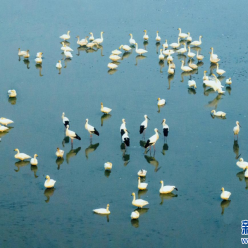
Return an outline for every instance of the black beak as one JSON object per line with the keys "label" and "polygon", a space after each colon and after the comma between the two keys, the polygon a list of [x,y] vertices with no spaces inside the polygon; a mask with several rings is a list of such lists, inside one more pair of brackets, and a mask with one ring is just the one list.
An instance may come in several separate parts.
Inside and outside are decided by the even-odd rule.
{"label": "black beak", "polygon": [[150,120],[150,118],[148,116],[147,118]]}

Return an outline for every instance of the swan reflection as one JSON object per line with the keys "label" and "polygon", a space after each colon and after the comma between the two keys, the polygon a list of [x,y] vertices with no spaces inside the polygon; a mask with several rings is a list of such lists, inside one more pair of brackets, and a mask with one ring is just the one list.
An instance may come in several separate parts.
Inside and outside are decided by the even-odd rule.
{"label": "swan reflection", "polygon": [[89,154],[95,151],[99,145],[99,143],[95,143],[97,144],[90,144],[89,147],[88,146],[85,150],[85,155],[88,160],[88,158]]}
{"label": "swan reflection", "polygon": [[167,194],[160,194],[160,196],[161,200],[160,205],[163,205],[164,200],[170,200],[174,198],[174,197],[178,197],[178,195],[173,193],[169,193]]}
{"label": "swan reflection", "polygon": [[101,126],[103,126],[104,121],[109,120],[107,119],[111,118],[111,114],[103,114],[101,117]]}
{"label": "swan reflection", "polygon": [[196,90],[193,88],[188,88],[188,94],[196,95],[194,94],[196,94]]}
{"label": "swan reflection", "polygon": [[104,173],[105,177],[107,177],[107,179],[110,175],[111,174],[111,170],[105,170]]}
{"label": "swan reflection", "polygon": [[155,167],[155,170],[153,171],[157,172],[161,167],[157,167],[159,166],[159,162],[154,158],[156,157],[150,156],[144,155],[146,156],[144,156],[147,162]]}
{"label": "swan reflection", "polygon": [[45,201],[47,204],[50,200],[50,197],[54,194],[55,188],[47,188],[46,190],[45,188],[44,195],[45,195],[47,199]]}
{"label": "swan reflection", "polygon": [[170,90],[170,89],[171,85],[170,87],[171,83],[171,82],[174,78],[174,74],[170,74],[169,76],[168,74],[168,88],[166,89]]}
{"label": "swan reflection", "polygon": [[60,169],[60,165],[63,164],[64,160],[63,156],[62,158],[58,158],[56,159],[56,163],[58,167],[57,166],[58,171]]}
{"label": "swan reflection", "polygon": [[131,52],[124,52],[122,56],[122,60],[125,59],[127,59],[132,53],[132,50],[130,50]]}
{"label": "swan reflection", "polygon": [[235,159],[240,159],[238,158],[242,155],[239,153],[239,147],[238,140],[234,140],[233,149],[234,154],[235,152]]}
{"label": "swan reflection", "polygon": [[77,49],[78,53],[75,55],[80,56],[80,52],[86,52],[87,48],[86,46],[79,46],[81,47],[77,47]]}
{"label": "swan reflection", "polygon": [[230,86],[226,86],[226,91],[227,91],[230,96],[231,94],[231,87]]}
{"label": "swan reflection", "polygon": [[140,227],[139,226],[139,220],[137,219],[131,219],[131,225],[136,228]]}
{"label": "swan reflection", "polygon": [[43,76],[41,72],[42,72],[42,65],[40,64],[36,64],[36,69],[40,70],[39,71],[39,76],[42,77]]}
{"label": "swan reflection", "polygon": [[137,55],[136,58],[136,65],[135,63],[136,67],[138,64],[138,60],[142,60],[148,58],[146,56],[142,55]]}
{"label": "swan reflection", "polygon": [[66,154],[66,158],[67,164],[69,164],[69,160],[73,157],[77,155],[77,154],[81,149],[81,147],[76,148],[78,149],[72,149]]}
{"label": "swan reflection", "polygon": [[30,166],[31,171],[35,172],[34,173],[34,177],[37,178],[39,177],[36,175],[37,169],[38,171],[38,167],[36,166],[31,165],[31,168]]}
{"label": "swan reflection", "polygon": [[248,187],[248,178],[245,177],[245,171],[241,171],[236,174],[236,175],[239,179],[239,181],[243,181],[244,178],[244,180],[246,185],[245,188],[247,191]]}
{"label": "swan reflection", "polygon": [[220,205],[222,210],[221,214],[223,215],[224,213],[225,208],[226,208],[230,205],[231,201],[232,200],[223,200]]}
{"label": "swan reflection", "polygon": [[160,73],[163,73],[163,70],[162,70],[164,67],[164,61],[160,60],[159,62],[160,68]]}
{"label": "swan reflection", "polygon": [[[223,95],[219,94],[211,101],[209,101],[207,105],[206,106],[206,107],[210,107],[215,109],[216,110],[218,106],[220,100],[222,100],[222,96]],[[214,92],[214,91],[212,88],[211,90]],[[205,96],[205,93],[204,94]]]}
{"label": "swan reflection", "polygon": [[108,72],[108,74],[112,75],[118,71],[117,69],[109,69]]}
{"label": "swan reflection", "polygon": [[141,199],[143,195],[144,196],[148,191],[148,189],[144,189],[146,190],[138,190],[138,194],[137,195],[139,199]]}
{"label": "swan reflection", "polygon": [[23,167],[31,163],[28,161],[19,161],[15,163],[15,166],[19,169],[15,170],[17,169],[13,169],[17,172],[19,172],[21,166],[22,167]]}
{"label": "swan reflection", "polygon": [[164,155],[166,155],[165,151],[168,151],[169,147],[167,143],[164,143],[163,147],[162,148],[162,152],[160,152]]}
{"label": "swan reflection", "polygon": [[30,62],[31,61],[27,60],[24,59],[23,61],[24,63],[27,67],[27,69],[30,69],[30,65],[29,67]]}
{"label": "swan reflection", "polygon": [[149,208],[138,208],[133,211],[138,211],[140,215],[142,215],[148,212]]}
{"label": "swan reflection", "polygon": [[69,143],[69,136],[65,136],[63,140],[62,141],[62,145],[64,148],[65,144],[65,143]]}
{"label": "swan reflection", "polygon": [[13,97],[9,98],[8,97],[8,102],[12,104],[13,105],[17,104],[16,103],[17,98],[16,97],[12,98]]}

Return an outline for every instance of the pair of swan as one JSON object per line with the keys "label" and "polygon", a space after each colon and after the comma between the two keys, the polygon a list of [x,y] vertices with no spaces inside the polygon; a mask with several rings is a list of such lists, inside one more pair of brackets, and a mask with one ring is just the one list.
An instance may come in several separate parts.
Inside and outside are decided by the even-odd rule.
{"label": "pair of swan", "polygon": [[157,101],[158,99],[157,105],[160,106],[165,105],[166,102],[165,99],[162,99],[158,98]]}
{"label": "pair of swan", "polygon": [[101,112],[103,112],[104,114],[108,114],[113,110],[107,107],[104,107],[102,101],[101,104]]}
{"label": "pair of swan", "polygon": [[87,37],[88,38],[90,37],[86,36],[85,39],[81,39],[81,41],[79,36],[75,37],[78,39],[77,42],[78,45],[81,46],[86,46],[88,43]]}
{"label": "pair of swan", "polygon": [[231,192],[227,191],[226,192],[222,186],[221,192],[222,190],[221,196],[220,194],[221,199],[226,200],[228,200],[231,195]]}
{"label": "pair of swan", "polygon": [[226,113],[222,111],[217,111],[217,112],[214,110],[212,110],[211,113],[212,114],[215,116],[220,117],[225,117],[226,115]]}

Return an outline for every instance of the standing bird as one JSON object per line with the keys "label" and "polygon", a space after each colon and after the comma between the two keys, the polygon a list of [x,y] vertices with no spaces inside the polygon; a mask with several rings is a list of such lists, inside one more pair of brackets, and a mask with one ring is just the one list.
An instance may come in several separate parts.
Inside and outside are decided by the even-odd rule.
{"label": "standing bird", "polygon": [[68,34],[64,34],[58,38],[60,38],[64,40],[64,41],[70,39],[70,34],[69,36],[70,32],[69,30],[67,33]]}
{"label": "standing bird", "polygon": [[66,129],[67,125],[71,124],[69,122],[69,120],[66,116],[65,118],[65,114],[63,111],[62,116],[62,120],[65,127]]}
{"label": "standing bird", "polygon": [[90,132],[90,136],[92,139],[92,134],[94,134],[98,136],[99,136],[99,132],[92,126],[88,124],[88,119],[86,119],[85,129],[88,130],[89,134]]}
{"label": "standing bird", "polygon": [[163,120],[161,124],[163,125],[163,129],[164,139],[166,137],[167,138],[169,131],[169,127],[166,123],[166,119],[163,119]]}
{"label": "standing bird", "polygon": [[145,120],[141,123],[140,128],[140,133],[141,135],[144,131],[145,132],[146,129],[148,124],[148,118],[150,120],[148,116],[146,115],[144,115]]}
{"label": "standing bird", "polygon": [[159,106],[165,105],[165,101],[166,103],[165,99],[162,99],[158,98],[157,101],[158,101],[157,104]]}
{"label": "standing bird", "polygon": [[148,52],[147,50],[143,49],[138,49],[138,45],[139,44],[135,43],[136,47],[136,53],[140,55],[141,55]]}
{"label": "standing bird", "polygon": [[125,146],[126,148],[126,146],[130,146],[130,138],[129,138],[127,129],[124,129],[124,133],[125,132],[122,137],[122,141],[124,142]]}
{"label": "standing bird", "polygon": [[103,32],[104,34],[103,30],[100,34],[101,36],[101,38],[94,39],[92,42],[97,44],[101,44],[103,41]]}
{"label": "standing bird", "polygon": [[189,35],[185,33],[183,33],[181,32],[181,28],[178,28],[179,32],[179,37],[183,39],[187,38]]}
{"label": "standing bird", "polygon": [[159,31],[157,31],[156,34],[156,41],[157,43],[161,41],[161,37],[158,35]]}
{"label": "standing bird", "polygon": [[12,89],[14,90],[8,90],[8,95],[11,99],[13,97],[14,99],[17,95],[16,90]]}
{"label": "standing bird", "polygon": [[47,179],[44,184],[45,187],[48,188],[53,188],[56,182],[55,180],[49,178],[51,177],[48,175],[47,174],[46,179]]}
{"label": "standing bird", "polygon": [[223,187],[221,190],[222,191],[221,196],[220,194],[221,199],[226,200],[228,200],[231,195],[231,192],[227,191],[226,190],[225,192]]}
{"label": "standing bird", "polygon": [[136,199],[135,197],[135,193],[133,192],[132,194],[133,198],[132,205],[136,206],[140,208],[141,208],[146,205],[150,203],[149,202],[141,199]]}
{"label": "standing bird", "polygon": [[122,119],[122,123],[120,127],[120,132],[122,137],[125,132],[124,130],[126,129],[126,124],[125,119]]}
{"label": "standing bird", "polygon": [[81,140],[81,138],[73,131],[69,130],[69,125],[67,125],[66,128],[66,137],[67,135],[70,139],[71,137],[71,143],[73,143],[73,139],[76,139]]}
{"label": "standing bird", "polygon": [[155,133],[155,134],[148,139],[145,146],[146,149],[149,145],[151,151],[151,146],[152,146],[154,147],[154,151],[155,151],[155,145],[158,139],[159,139],[159,135],[158,134],[159,132],[157,128],[154,129]]}
{"label": "standing bird", "polygon": [[56,68],[61,69],[62,67],[61,60],[59,60],[57,64],[56,62]]}
{"label": "standing bird", "polygon": [[15,123],[11,120],[3,117],[0,118],[0,122],[2,125],[6,125],[7,127],[8,124]]}
{"label": "standing bird", "polygon": [[237,139],[238,139],[238,135],[240,131],[240,127],[241,127],[238,120],[237,122],[236,120],[236,125],[233,129],[234,134],[234,138],[235,140],[235,135],[237,135]]}
{"label": "standing bird", "polygon": [[92,32],[88,33],[92,36],[89,37],[89,41],[91,41],[91,43],[94,39],[93,33]]}
{"label": "standing bird", "polygon": [[171,193],[174,189],[178,191],[178,189],[174,186],[172,186],[168,185],[164,186],[164,183],[161,179],[160,184],[161,182],[161,187],[159,191],[161,194],[166,194]]}
{"label": "standing bird", "polygon": [[30,163],[31,165],[36,166],[38,165],[38,160],[35,158],[39,156],[36,154],[34,154],[34,158],[31,158]]}
{"label": "standing bird", "polygon": [[146,190],[148,185],[148,183],[141,183],[140,178],[139,176],[138,179],[138,189],[141,190]]}
{"label": "standing bird", "polygon": [[107,107],[104,107],[102,101],[101,104],[101,112],[103,112],[104,114],[108,114],[113,110]]}
{"label": "standing bird", "polygon": [[144,40],[147,41],[148,41],[149,37],[147,34],[147,30],[144,30],[145,34],[143,37]]}
{"label": "standing bird", "polygon": [[131,46],[135,45],[136,41],[133,39],[133,35],[131,33],[129,34],[131,37],[129,41],[130,45],[133,45]]}
{"label": "standing bird", "polygon": [[20,149],[16,149],[13,151],[17,151],[17,154],[14,156],[15,158],[20,160],[23,161],[23,160],[31,158],[30,156],[24,153],[20,153],[19,150]]}

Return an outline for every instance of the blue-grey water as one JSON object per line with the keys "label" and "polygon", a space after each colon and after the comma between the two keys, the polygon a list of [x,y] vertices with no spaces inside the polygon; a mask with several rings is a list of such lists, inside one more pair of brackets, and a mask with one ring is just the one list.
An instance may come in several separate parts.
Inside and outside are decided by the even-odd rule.
{"label": "blue-grey water", "polygon": [[[1,116],[15,120],[9,133],[1,133],[0,174],[1,181],[0,220],[1,232],[0,247],[160,247],[241,247],[241,221],[248,218],[248,182],[243,173],[235,164],[239,155],[248,161],[247,86],[247,1],[167,1],[129,0],[120,2],[111,0],[101,1],[43,1],[33,0],[29,1],[6,1],[1,3],[1,39],[0,52],[1,88],[0,92]],[[165,39],[170,43],[177,41],[179,27],[185,32],[190,32],[194,41],[202,34],[201,54],[206,57],[196,73],[191,76],[198,83],[195,92],[187,89],[188,75],[181,75],[181,58],[173,54],[176,70],[174,77],[168,78],[167,65],[158,63],[158,52]],[[225,79],[231,76],[233,83],[223,96],[202,87],[203,70],[210,72],[209,51],[212,46],[221,59],[220,68],[226,70]],[[132,33],[140,48],[144,48],[142,36],[145,28],[150,38],[146,48],[148,52],[144,59],[137,57],[134,48],[131,54],[123,57],[115,74],[107,73],[110,53],[121,45],[129,44],[129,33]],[[145,113],[150,119],[146,133],[146,139],[154,134],[155,127],[162,131],[161,121],[165,117],[171,129],[165,146],[162,135],[156,145],[156,152],[144,154],[139,127]],[[95,52],[87,51],[83,48],[77,49],[76,36],[83,38],[91,31],[97,39],[104,30],[102,47]],[[71,31],[70,47],[74,50],[72,61],[62,61],[63,67],[60,75],[54,64],[63,57],[59,36],[65,33]],[[133,191],[139,198],[149,201],[149,205],[142,211],[138,221],[130,221],[130,214],[136,208],[131,204]],[[74,140],[73,150],[65,137],[61,116],[63,111],[70,120],[70,129],[77,132],[82,141]],[[119,129],[122,117],[126,119],[127,127],[130,132],[131,145],[126,151],[122,150]],[[14,158],[15,148],[30,155],[38,154],[39,167],[33,167],[27,162],[19,162]],[[147,170],[148,191],[137,192],[137,171],[143,168]],[[176,185],[179,190],[172,195],[159,195],[160,180],[169,185]],[[100,133],[99,137],[94,136],[91,145],[88,132],[84,128],[86,118]],[[111,213],[109,217],[96,215],[91,211],[96,208],[105,207],[109,202]],[[54,189],[45,190],[44,183],[46,174],[57,181]],[[29,49],[31,55],[28,63],[17,56],[19,46],[23,50]],[[210,112],[213,108],[227,113],[227,119],[211,118]],[[232,130],[238,120],[242,126],[238,142],[234,142]],[[222,202],[220,195],[222,187],[231,192],[230,202]],[[110,116],[104,117],[100,111],[100,102],[113,109]],[[44,52],[43,66],[36,66],[34,60],[37,52]],[[65,151],[64,160],[56,160],[55,152],[58,146]],[[7,98],[8,89],[16,89],[18,96],[13,101]],[[108,161],[113,162],[112,173],[105,173],[103,165]],[[167,99],[166,105],[159,110],[156,104],[158,97]],[[155,46],[155,37],[157,29],[162,39],[161,46]]]}

